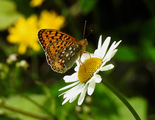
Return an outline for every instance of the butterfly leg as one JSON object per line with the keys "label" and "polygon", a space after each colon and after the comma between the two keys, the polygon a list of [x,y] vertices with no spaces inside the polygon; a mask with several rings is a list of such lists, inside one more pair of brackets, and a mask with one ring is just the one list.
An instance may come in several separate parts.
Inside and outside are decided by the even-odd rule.
{"label": "butterfly leg", "polygon": [[81,54],[80,57],[78,60],[80,64],[84,66],[85,70],[86,73],[86,68],[84,64],[81,62]]}
{"label": "butterfly leg", "polygon": [[88,53],[91,60],[93,61],[93,60],[89,52],[85,51],[84,52],[84,53]]}

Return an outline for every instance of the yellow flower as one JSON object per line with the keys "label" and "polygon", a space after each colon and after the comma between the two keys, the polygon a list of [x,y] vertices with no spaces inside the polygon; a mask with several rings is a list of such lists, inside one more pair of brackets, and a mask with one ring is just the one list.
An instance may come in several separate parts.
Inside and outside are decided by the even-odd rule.
{"label": "yellow flower", "polygon": [[31,47],[32,49],[36,51],[40,50],[40,46],[37,39],[37,30],[38,32],[37,23],[37,16],[35,15],[34,15],[30,16],[30,17],[26,19],[23,17],[18,20],[15,24],[14,27],[10,27],[8,30],[10,34],[9,35],[7,38],[7,40],[11,43],[15,43],[19,44],[18,52],[21,54],[24,54],[26,52],[27,48],[27,47]]}
{"label": "yellow flower", "polygon": [[43,0],[31,0],[30,2],[30,6],[34,7],[39,6],[45,1]]}
{"label": "yellow flower", "polygon": [[43,10],[40,16],[40,19],[38,20],[36,15],[33,15],[26,19],[23,17],[22,17],[16,22],[14,26],[9,28],[8,30],[10,34],[8,35],[7,39],[10,43],[19,44],[18,52],[21,54],[24,54],[26,51],[28,47],[29,47],[36,51],[40,50],[40,46],[37,39],[37,33],[39,29],[44,28],[59,29],[63,27],[64,26],[65,18],[62,16],[57,15],[54,11],[49,12],[44,10],[44,12]]}
{"label": "yellow flower", "polygon": [[39,22],[38,22],[40,30],[41,29],[49,28],[52,29],[50,28],[60,30],[60,28],[64,27],[65,23],[65,18],[62,16],[58,16],[56,12],[52,11],[49,12],[45,10],[44,9],[41,13]]}

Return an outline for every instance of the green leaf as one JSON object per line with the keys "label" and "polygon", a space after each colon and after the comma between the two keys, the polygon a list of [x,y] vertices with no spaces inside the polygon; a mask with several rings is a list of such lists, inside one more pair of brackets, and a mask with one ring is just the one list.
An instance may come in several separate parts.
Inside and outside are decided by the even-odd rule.
{"label": "green leaf", "polygon": [[0,23],[0,29],[1,31],[6,29],[16,21],[17,21],[20,16],[21,18],[21,14],[20,14],[16,11],[16,7],[14,3],[12,1],[6,0],[1,0],[0,3],[0,21],[1,25]]}
{"label": "green leaf", "polygon": [[[133,98],[128,99],[128,101],[136,111],[142,120],[146,120],[146,116],[147,110],[146,112],[147,108],[147,104],[146,100],[145,100],[142,98],[135,97]],[[134,118],[124,104],[123,104],[119,101],[118,100],[119,109],[118,107],[119,116],[115,116],[115,115],[111,118],[114,118],[111,120],[133,120]]]}

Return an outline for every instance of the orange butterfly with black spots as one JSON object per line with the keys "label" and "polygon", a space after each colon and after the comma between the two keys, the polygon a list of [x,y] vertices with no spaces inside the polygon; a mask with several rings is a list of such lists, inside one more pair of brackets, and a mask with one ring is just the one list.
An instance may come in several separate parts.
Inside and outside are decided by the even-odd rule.
{"label": "orange butterfly with black spots", "polygon": [[57,30],[53,29],[42,29],[38,31],[38,38],[40,43],[42,47],[45,52],[46,58],[49,65],[50,65],[53,70],[59,73],[64,73],[71,68],[79,57],[81,57],[81,56],[85,50],[88,43],[86,38],[80,41],[77,40],[73,37],[67,34]]}

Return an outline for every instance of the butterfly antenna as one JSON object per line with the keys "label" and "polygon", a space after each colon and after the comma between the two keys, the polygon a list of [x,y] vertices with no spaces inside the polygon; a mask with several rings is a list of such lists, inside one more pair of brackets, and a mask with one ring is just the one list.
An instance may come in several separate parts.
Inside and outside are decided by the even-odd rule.
{"label": "butterfly antenna", "polygon": [[89,34],[90,36],[90,33],[94,30],[91,30],[86,36],[86,38]]}
{"label": "butterfly antenna", "polygon": [[87,20],[85,20],[84,28],[83,35],[83,40],[85,37],[85,33]]}

